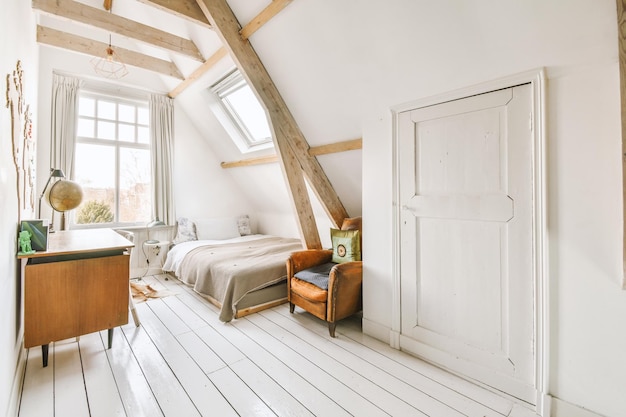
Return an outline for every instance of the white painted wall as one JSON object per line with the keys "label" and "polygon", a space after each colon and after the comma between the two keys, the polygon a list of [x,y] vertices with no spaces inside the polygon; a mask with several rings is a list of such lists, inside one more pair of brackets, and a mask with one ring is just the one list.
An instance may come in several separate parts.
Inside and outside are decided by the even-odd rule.
{"label": "white painted wall", "polygon": [[[13,163],[12,143],[10,133],[10,111],[5,107],[6,75],[11,73],[16,67],[17,60],[21,60],[24,73],[25,102],[31,105],[34,124],[37,125],[37,52],[35,41],[34,19],[30,7],[30,3],[19,0],[5,0],[0,15],[0,25],[4,33],[0,40],[0,74],[2,78],[2,106],[0,106],[0,272],[0,288],[0,365],[0,415],[16,415],[17,398],[21,376],[20,370],[24,360],[22,354],[22,308],[21,285],[18,278],[18,264],[16,259],[17,247],[18,208],[16,192],[17,177]],[[31,30],[20,32],[20,36],[8,36],[7,33],[16,33],[24,27],[30,27]],[[30,212],[23,215],[32,218]]]}

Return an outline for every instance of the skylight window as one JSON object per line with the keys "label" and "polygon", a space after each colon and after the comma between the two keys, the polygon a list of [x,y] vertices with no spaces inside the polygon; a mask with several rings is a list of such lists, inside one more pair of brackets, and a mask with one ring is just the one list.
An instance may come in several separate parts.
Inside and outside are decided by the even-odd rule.
{"label": "skylight window", "polygon": [[251,151],[273,147],[270,127],[263,107],[250,87],[239,71],[235,70],[209,88],[218,106],[212,106],[214,112],[235,143],[243,153]]}

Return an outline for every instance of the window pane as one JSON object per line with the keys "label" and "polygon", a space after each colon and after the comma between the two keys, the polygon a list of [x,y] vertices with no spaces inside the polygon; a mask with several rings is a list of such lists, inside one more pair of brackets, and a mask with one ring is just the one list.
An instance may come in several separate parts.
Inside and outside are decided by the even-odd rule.
{"label": "window pane", "polygon": [[252,136],[252,140],[256,142],[264,140],[271,136],[269,127],[265,113],[257,98],[252,91],[249,86],[246,85],[228,96],[227,100],[230,104]]}
{"label": "window pane", "polygon": [[138,138],[138,143],[145,144],[149,144],[149,128],[147,127],[138,127],[137,132]]}
{"label": "window pane", "polygon": [[149,114],[147,103],[136,104],[121,98],[105,97],[91,93],[83,97],[79,95],[79,100],[87,98],[92,101],[84,101],[86,115],[77,117],[78,131],[75,158],[77,180],[83,187],[85,198],[80,207],[73,211],[73,221],[78,224],[104,223],[108,226],[126,223],[147,223],[152,215],[151,170],[151,153],[149,143]]}
{"label": "window pane", "polygon": [[146,222],[150,220],[151,213],[150,182],[151,165],[149,151],[125,148],[120,148],[120,173],[119,206],[120,207],[119,218],[119,222]]}
{"label": "window pane", "polygon": [[135,125],[119,124],[118,128],[119,130],[119,139],[120,141],[129,142],[135,142]]}
{"label": "window pane", "polygon": [[144,107],[139,107],[137,110],[137,123],[139,124],[148,125],[149,123],[149,115],[148,108]]}
{"label": "window pane", "polygon": [[88,116],[92,117],[95,116],[95,100],[91,98],[81,97],[80,96],[78,105],[79,107],[79,115],[82,116]]}
{"label": "window pane", "polygon": [[118,116],[118,120],[120,121],[134,123],[135,121],[135,111],[136,107],[131,105],[123,104],[119,104],[118,111],[119,112]]}
{"label": "window pane", "polygon": [[98,100],[98,117],[105,119],[115,120],[116,116],[116,103],[102,100]]}
{"label": "window pane", "polygon": [[75,179],[81,186],[83,190],[83,200],[80,206],[76,209],[74,220],[76,224],[107,223],[113,222],[115,211],[115,151],[113,147],[100,145],[82,144],[78,143],[76,147],[75,164]]}
{"label": "window pane", "polygon": [[91,119],[79,118],[78,122],[77,131],[77,135],[83,137],[94,138],[95,121]]}
{"label": "window pane", "polygon": [[115,131],[116,124],[111,122],[98,121],[98,132],[97,136],[99,139],[103,139],[116,140]]}

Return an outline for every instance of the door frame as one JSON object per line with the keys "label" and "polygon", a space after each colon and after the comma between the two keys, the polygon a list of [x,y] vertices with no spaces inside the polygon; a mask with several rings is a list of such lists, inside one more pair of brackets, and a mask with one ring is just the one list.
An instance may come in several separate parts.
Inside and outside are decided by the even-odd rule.
{"label": "door frame", "polygon": [[542,416],[549,416],[551,400],[549,393],[549,338],[550,334],[549,317],[549,298],[546,197],[547,184],[546,179],[545,102],[545,72],[543,67],[472,86],[409,102],[392,107],[392,165],[393,171],[392,184],[393,202],[392,215],[393,229],[392,254],[393,263],[392,276],[392,305],[390,345],[400,350],[401,318],[400,212],[399,192],[400,180],[398,118],[400,113],[511,87],[523,84],[530,84],[532,91],[532,105],[533,116],[529,123],[533,125],[532,164],[533,182],[532,186],[533,206],[533,229],[534,289],[535,366],[536,412]]}

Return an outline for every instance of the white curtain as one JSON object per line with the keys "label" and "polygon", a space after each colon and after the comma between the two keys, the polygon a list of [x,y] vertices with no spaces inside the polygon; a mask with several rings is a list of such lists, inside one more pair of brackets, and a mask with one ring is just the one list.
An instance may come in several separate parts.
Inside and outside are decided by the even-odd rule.
{"label": "white curtain", "polygon": [[[78,92],[84,81],[77,78],[55,74],[53,76],[53,85],[51,109],[51,129],[50,136],[51,140],[50,149],[50,168],[62,169],[67,179],[73,178],[77,116],[78,100]],[[54,210],[51,215],[53,222]]]}
{"label": "white curtain", "polygon": [[174,132],[174,109],[173,100],[167,96],[151,94],[149,102],[151,125],[152,171],[153,216],[169,225],[174,225],[176,220],[172,186],[172,155]]}
{"label": "white curtain", "polygon": [[72,179],[74,164],[74,156],[76,132],[76,120],[78,91],[82,85],[82,81],[76,78],[54,74],[53,83],[52,102],[50,167],[64,170],[66,178]]}

